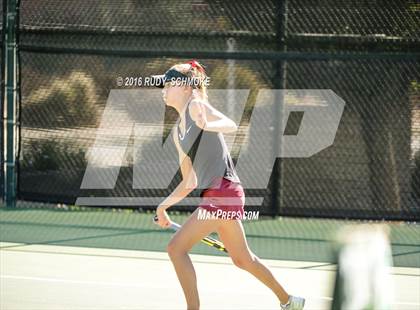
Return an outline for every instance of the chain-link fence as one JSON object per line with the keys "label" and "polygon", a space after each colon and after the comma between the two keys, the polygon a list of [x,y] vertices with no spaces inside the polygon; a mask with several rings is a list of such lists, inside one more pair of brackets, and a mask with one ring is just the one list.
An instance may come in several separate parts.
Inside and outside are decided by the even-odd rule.
{"label": "chain-link fence", "polygon": [[[116,78],[162,73],[174,63],[195,57],[205,64],[214,89],[251,89],[246,111],[252,110],[256,92],[264,88],[311,89],[331,89],[347,102],[333,145],[309,158],[278,159],[267,190],[245,189],[248,196],[264,196],[262,214],[277,215],[404,219],[414,220],[420,217],[420,65],[418,50],[420,46],[420,5],[415,1],[359,1],[355,3],[325,0],[315,2],[307,0],[271,1],[207,1],[203,0],[177,1],[61,1],[53,0],[21,1],[20,14],[21,95],[22,99],[21,152],[19,176],[19,195],[20,199],[74,203],[78,196],[134,197],[141,195],[161,197],[170,193],[180,176],[175,178],[169,189],[141,191],[132,189],[133,174],[129,151],[114,190],[81,190],[80,186],[86,168],[89,148],[93,145],[101,116],[111,89],[117,88]],[[240,149],[250,113],[245,113],[232,153]],[[174,121],[174,111],[168,110],[165,117],[169,127]],[[139,146],[147,150],[148,140]]]}

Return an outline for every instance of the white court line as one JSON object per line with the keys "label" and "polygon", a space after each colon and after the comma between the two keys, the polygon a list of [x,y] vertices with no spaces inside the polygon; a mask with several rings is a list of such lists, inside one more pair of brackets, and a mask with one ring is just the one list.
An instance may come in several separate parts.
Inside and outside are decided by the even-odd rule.
{"label": "white court line", "polygon": [[[71,246],[48,245],[9,243],[0,241],[0,245],[5,247],[0,248],[0,252],[17,252],[36,253],[70,255],[105,257],[116,257],[124,259],[130,259],[161,260],[170,261],[166,252],[114,249],[77,247]],[[336,272],[336,265],[322,262],[300,261],[293,261],[269,259],[262,260],[271,268],[296,269],[327,272]],[[231,265],[232,263],[229,257],[223,256],[211,256],[199,254],[190,254],[195,263],[202,263]],[[420,268],[397,267],[393,267],[391,273],[394,275],[420,276]]]}
{"label": "white court line", "polygon": [[137,287],[141,288],[146,287],[150,287],[150,285],[145,286],[145,285],[134,284],[126,283],[111,282],[93,281],[72,280],[60,279],[56,278],[36,277],[17,276],[11,275],[0,275],[0,278],[11,279],[24,280],[43,281],[48,282],[65,283],[78,284],[99,285],[113,286],[132,287]]}
{"label": "white court line", "polygon": [[[98,285],[111,286],[126,287],[151,288],[150,284],[145,285],[141,285],[137,284],[112,282],[96,281],[71,280],[69,280],[56,278],[40,277],[14,276],[16,275],[0,275],[0,278],[9,279],[21,280],[38,281],[50,282],[59,283],[82,284],[91,285]],[[310,296],[312,297],[307,297],[313,299],[328,300],[332,301],[332,297],[315,296]],[[226,289],[215,290],[220,291],[226,292]],[[159,287],[152,287],[155,288],[162,288],[161,284]]]}
{"label": "white court line", "polygon": [[[37,277],[13,276],[15,275],[0,275],[0,278],[20,280],[25,280],[42,281],[46,282],[67,283],[77,284],[98,285],[112,286],[127,287],[146,287],[150,288],[150,283],[146,286],[144,285],[125,283],[106,282],[98,281],[92,281],[70,280],[53,278]],[[314,299],[331,301],[334,300],[330,297],[322,296],[306,296],[307,299]],[[402,302],[397,301],[392,304],[404,305],[415,306],[420,306],[420,303]],[[125,309],[131,309],[130,307]],[[97,309],[95,308],[89,308],[92,309]]]}
{"label": "white court line", "polygon": [[[0,252],[13,252],[36,253],[40,253],[54,255],[65,255],[90,256],[101,257],[115,257],[125,259],[131,259],[162,260],[169,261],[168,253],[164,252],[116,249],[94,248],[67,246],[28,244],[13,244],[13,246],[9,248],[9,247],[0,248]],[[266,264],[274,268],[299,269],[305,267],[309,270],[332,271],[336,271],[333,269],[329,270],[325,270],[324,267],[318,268],[312,268],[312,266],[317,266],[321,262],[301,261],[275,260],[271,259],[263,259]],[[189,254],[195,263],[202,263],[230,265],[232,264],[231,259],[227,256],[213,256],[198,254]]]}

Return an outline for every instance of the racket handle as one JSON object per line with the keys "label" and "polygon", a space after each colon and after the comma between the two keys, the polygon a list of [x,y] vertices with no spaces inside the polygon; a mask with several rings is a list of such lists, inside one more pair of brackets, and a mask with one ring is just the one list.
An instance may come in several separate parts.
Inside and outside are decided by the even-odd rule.
{"label": "racket handle", "polygon": [[[169,227],[170,228],[176,231],[180,229],[181,226],[178,224],[174,222],[169,222],[171,223]],[[156,214],[153,218],[153,221],[156,225],[158,221],[158,218]]]}
{"label": "racket handle", "polygon": [[[201,242],[202,242],[217,249],[221,251],[228,252],[224,246],[221,242],[213,238],[208,236],[201,240]],[[170,228],[175,231],[179,230],[181,227],[182,226],[175,222],[171,222]],[[154,223],[157,224],[158,218],[156,214],[153,218]]]}

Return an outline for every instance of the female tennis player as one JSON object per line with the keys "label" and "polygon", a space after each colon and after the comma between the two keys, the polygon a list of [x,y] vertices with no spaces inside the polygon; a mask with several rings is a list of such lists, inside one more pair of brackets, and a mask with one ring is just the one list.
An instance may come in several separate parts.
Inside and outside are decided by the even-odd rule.
{"label": "female tennis player", "polygon": [[[214,108],[208,101],[206,89],[207,76],[201,64],[194,60],[187,63],[176,64],[172,67],[162,76],[155,76],[163,87],[163,98],[166,104],[176,109],[180,117],[173,131],[173,138],[178,151],[182,180],[172,193],[157,207],[158,224],[165,229],[170,226],[170,219],[166,211],[170,207],[184,198],[195,188],[203,189],[201,194],[202,200],[198,208],[194,211],[181,228],[174,235],[167,246],[167,250],[183,290],[186,300],[188,309],[199,309],[200,304],[195,270],[188,254],[189,250],[198,242],[212,232],[216,232],[225,246],[234,264],[252,274],[273,291],[279,300],[281,309],[296,310],[303,309],[305,299],[289,295],[275,278],[271,272],[249,248],[241,221],[244,211],[244,192],[222,134],[236,131],[237,127],[233,121]],[[200,212],[209,212],[213,214],[213,218],[203,219],[199,217]],[[225,218],[219,218],[214,214],[224,214]]]}

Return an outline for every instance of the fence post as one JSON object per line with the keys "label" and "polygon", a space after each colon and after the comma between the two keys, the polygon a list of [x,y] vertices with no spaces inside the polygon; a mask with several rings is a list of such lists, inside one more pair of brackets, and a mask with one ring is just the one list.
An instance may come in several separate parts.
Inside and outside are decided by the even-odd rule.
{"label": "fence post", "polygon": [[[271,195],[272,216],[280,215],[280,212],[283,205],[283,158],[277,158],[273,169]],[[287,30],[287,0],[276,0],[276,43],[277,51],[284,52],[287,50],[286,42]],[[274,106],[274,115],[278,117],[278,118],[274,125],[273,149],[276,154],[281,154],[283,138],[282,109],[283,104],[279,104],[284,101],[284,92],[280,95],[276,91]],[[281,60],[279,61],[275,61],[275,72],[273,82],[274,89],[286,89],[286,82],[287,64],[286,60]]]}
{"label": "fence post", "polygon": [[6,20],[5,25],[5,37],[3,49],[4,53],[3,58],[3,74],[5,81],[3,92],[3,122],[5,145],[5,151],[2,156],[5,156],[4,165],[4,197],[7,207],[15,207],[16,203],[17,180],[16,169],[17,139],[16,131],[17,93],[17,46],[16,33],[18,29],[17,20],[18,22],[17,9],[17,0],[7,0],[5,15],[4,16]]}

